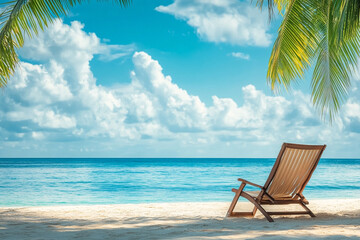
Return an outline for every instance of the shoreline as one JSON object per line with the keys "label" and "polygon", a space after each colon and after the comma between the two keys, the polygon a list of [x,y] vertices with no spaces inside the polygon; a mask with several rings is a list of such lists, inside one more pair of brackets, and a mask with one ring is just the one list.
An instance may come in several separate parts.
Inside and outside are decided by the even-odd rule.
{"label": "shoreline", "polygon": [[[203,204],[212,203],[216,204],[217,203],[221,204],[226,203],[231,203],[232,198],[228,201],[221,200],[217,201],[179,201],[149,202],[127,203],[94,203],[96,204],[90,203],[68,204],[42,205],[32,205],[10,206],[12,205],[6,206],[1,206],[0,204],[0,210],[2,209],[13,208],[35,208],[40,207],[38,208],[47,207],[71,207],[84,206],[88,207],[103,206],[113,206],[132,205],[136,205],[159,204],[174,204],[178,203],[183,204],[188,204],[186,203],[195,204],[199,203]],[[311,207],[311,202],[328,201],[360,201],[360,197],[358,196],[350,197],[346,196],[346,198],[308,198]],[[241,198],[237,201],[241,204],[244,203],[248,203],[247,199]]]}
{"label": "shoreline", "polygon": [[[263,239],[317,239],[321,238],[342,239],[360,239],[360,199],[345,199],[311,200],[309,206],[318,217],[312,218],[305,216],[274,216],[275,223],[270,223],[258,212],[254,218],[224,218],[230,202],[181,202],[126,204],[54,206],[10,207],[0,207],[0,239],[4,240],[21,239],[52,239],[56,240],[65,239]],[[239,211],[251,209],[252,205],[245,202],[239,202]]]}

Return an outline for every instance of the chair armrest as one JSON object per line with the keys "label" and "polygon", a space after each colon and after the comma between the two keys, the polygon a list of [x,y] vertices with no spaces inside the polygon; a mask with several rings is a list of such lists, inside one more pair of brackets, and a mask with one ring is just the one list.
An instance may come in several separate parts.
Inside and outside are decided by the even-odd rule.
{"label": "chair armrest", "polygon": [[264,189],[263,186],[261,186],[246,180],[241,178],[237,178],[239,179],[237,180],[247,184],[260,188],[260,189]]}
{"label": "chair armrest", "polygon": [[240,181],[246,184],[247,184],[260,188],[263,192],[263,194],[268,196],[269,199],[273,204],[275,200],[274,199],[271,195],[267,193],[263,186],[258,185],[254,183],[253,183],[241,178],[238,178],[238,181]]}

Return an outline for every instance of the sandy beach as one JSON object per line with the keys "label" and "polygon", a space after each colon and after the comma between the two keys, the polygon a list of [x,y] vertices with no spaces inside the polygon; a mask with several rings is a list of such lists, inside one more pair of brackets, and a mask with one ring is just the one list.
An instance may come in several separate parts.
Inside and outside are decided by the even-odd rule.
{"label": "sandy beach", "polygon": [[[0,239],[4,240],[11,239],[106,239],[306,239],[360,239],[360,199],[344,200],[312,200],[309,206],[318,217],[312,218],[305,216],[288,217],[275,216],[275,223],[268,223],[259,212],[255,218],[224,218],[229,202],[167,203],[135,204],[75,206],[27,207],[6,207],[0,208]],[[244,210],[252,207],[247,203],[241,201],[239,210]]]}

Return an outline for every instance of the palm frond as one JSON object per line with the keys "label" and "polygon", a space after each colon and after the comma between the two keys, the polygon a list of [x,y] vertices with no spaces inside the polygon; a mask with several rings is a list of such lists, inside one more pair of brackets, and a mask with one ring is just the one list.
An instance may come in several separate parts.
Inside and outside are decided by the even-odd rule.
{"label": "palm frond", "polygon": [[[24,39],[26,35],[30,37],[37,34],[40,30],[43,31],[54,19],[58,18],[62,15],[66,15],[72,7],[83,2],[89,2],[85,0],[13,0],[0,4],[0,8],[2,11],[0,14],[0,87],[6,86],[8,80],[14,72],[19,60],[16,50],[24,45]],[[132,0],[113,0],[111,1],[117,3],[123,6],[127,6]],[[105,0],[97,0],[101,2]]]}
{"label": "palm frond", "polygon": [[[269,62],[267,77],[272,89],[277,90],[282,86],[286,89],[297,79],[303,78],[305,71],[315,63],[311,84],[312,92],[312,99],[313,103],[320,113],[323,118],[333,121],[343,103],[346,100],[351,83],[351,75],[360,56],[360,1],[356,0],[323,0],[319,1],[305,0],[273,0],[272,3],[277,6],[280,13],[284,12],[284,18],[278,31],[278,35],[273,47]],[[264,0],[259,0],[262,5]]]}
{"label": "palm frond", "polygon": [[[269,21],[271,21],[274,15],[274,8],[276,7],[279,13],[281,14],[283,9],[285,9],[287,6],[290,0],[268,0],[265,2],[267,2],[268,13],[269,17]],[[264,3],[265,1],[263,0],[257,0],[256,5],[262,10],[265,3]]]}
{"label": "palm frond", "polygon": [[337,38],[338,41],[341,41],[343,37],[344,38],[350,37],[350,38],[357,34],[358,34],[358,30],[360,26],[360,1],[356,0],[344,0],[340,1],[332,1],[333,6],[332,7],[332,13],[331,13],[334,17],[338,19]]}
{"label": "palm frond", "polygon": [[292,82],[299,78],[302,78],[306,70],[309,67],[315,52],[317,41],[317,37],[313,30],[314,30],[314,25],[313,21],[314,17],[314,11],[318,6],[318,1],[306,0],[294,0],[289,2],[286,8],[284,18],[278,31],[278,35],[273,47],[269,62],[267,76],[268,82],[273,90],[278,90],[281,85],[286,89],[290,87]]}
{"label": "palm frond", "polygon": [[316,52],[317,59],[313,74],[311,88],[312,86],[312,97],[313,103],[317,108],[324,119],[328,118],[331,123],[334,119],[340,108],[342,103],[346,100],[348,94],[348,90],[351,85],[351,73],[355,66],[360,55],[360,43],[359,30],[356,34],[352,34],[345,38],[341,38],[340,42],[338,36],[339,29],[343,23],[341,17],[333,11],[336,6],[334,1],[328,1],[322,7],[317,14],[318,18],[317,25],[320,41]]}

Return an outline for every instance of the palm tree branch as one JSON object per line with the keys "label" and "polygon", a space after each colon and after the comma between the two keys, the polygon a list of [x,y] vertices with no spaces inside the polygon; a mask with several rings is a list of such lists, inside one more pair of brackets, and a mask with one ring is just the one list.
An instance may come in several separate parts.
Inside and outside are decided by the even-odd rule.
{"label": "palm tree branch", "polygon": [[315,48],[317,41],[316,36],[312,30],[314,28],[313,23],[314,14],[313,10],[317,5],[316,1],[293,0],[288,3],[282,23],[278,31],[278,35],[275,41],[270,58],[267,76],[268,82],[273,90],[277,90],[281,84],[285,89],[289,88],[292,82],[299,78],[303,77],[305,71],[309,66],[315,52]]}
{"label": "palm tree branch", "polygon": [[358,33],[358,30],[360,26],[360,1],[356,0],[343,0],[341,1],[333,1],[333,8],[332,6],[333,15],[338,17],[339,19],[338,35],[337,36],[339,42],[343,38],[351,37]]}
{"label": "palm tree branch", "polygon": [[[31,37],[38,34],[39,30],[43,31],[47,26],[62,15],[66,15],[72,7],[83,2],[89,2],[85,0],[13,0],[0,4],[0,9],[3,9],[0,15],[0,87],[6,86],[8,80],[13,74],[19,61],[16,49],[23,47],[25,35]],[[120,4],[122,6],[127,6],[132,0],[112,0],[112,2]],[[100,2],[105,0],[96,0]]]}
{"label": "palm tree branch", "polygon": [[360,43],[359,32],[351,37],[350,36],[343,38],[339,43],[338,36],[338,30],[342,23],[342,19],[338,15],[334,14],[333,8],[336,7],[334,1],[328,1],[317,15],[319,16],[317,28],[318,29],[320,41],[316,52],[317,54],[317,59],[313,74],[311,87],[312,89],[312,99],[313,103],[320,112],[320,113],[323,118],[328,117],[331,123],[333,121],[340,108],[342,103],[346,100],[351,83],[351,73],[357,63],[360,52]]}

